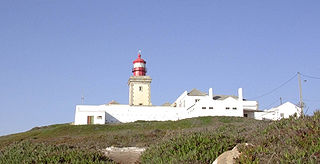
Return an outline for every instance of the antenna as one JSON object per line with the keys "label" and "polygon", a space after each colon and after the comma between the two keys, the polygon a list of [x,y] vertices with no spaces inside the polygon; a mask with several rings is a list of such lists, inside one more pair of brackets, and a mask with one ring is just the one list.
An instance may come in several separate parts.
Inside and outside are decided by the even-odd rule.
{"label": "antenna", "polygon": [[84,96],[82,94],[81,99],[81,104],[84,104]]}

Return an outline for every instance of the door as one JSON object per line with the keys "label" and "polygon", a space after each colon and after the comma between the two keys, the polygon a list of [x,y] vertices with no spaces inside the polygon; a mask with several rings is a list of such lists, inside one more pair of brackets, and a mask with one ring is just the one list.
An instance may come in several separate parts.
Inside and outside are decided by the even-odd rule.
{"label": "door", "polygon": [[94,124],[94,116],[87,116],[87,124]]}

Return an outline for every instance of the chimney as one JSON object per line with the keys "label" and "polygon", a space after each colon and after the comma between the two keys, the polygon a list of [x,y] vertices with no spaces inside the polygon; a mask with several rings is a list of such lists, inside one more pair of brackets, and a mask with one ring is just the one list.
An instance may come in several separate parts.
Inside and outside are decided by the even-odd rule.
{"label": "chimney", "polygon": [[209,88],[209,98],[211,98],[212,100],[213,96],[213,92],[212,88]]}
{"label": "chimney", "polygon": [[238,97],[239,101],[243,101],[243,93],[242,88],[239,88],[238,91]]}

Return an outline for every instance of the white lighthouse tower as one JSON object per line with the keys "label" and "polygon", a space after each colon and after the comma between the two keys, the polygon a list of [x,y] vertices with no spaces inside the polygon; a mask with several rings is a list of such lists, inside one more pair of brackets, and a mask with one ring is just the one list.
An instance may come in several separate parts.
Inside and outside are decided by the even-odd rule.
{"label": "white lighthouse tower", "polygon": [[133,68],[132,70],[133,76],[130,77],[128,81],[129,89],[129,105],[143,105],[147,106],[152,105],[151,100],[151,90],[150,85],[152,80],[150,76],[146,76],[146,71],[147,73],[146,66],[146,61],[144,61],[141,57],[141,53],[139,50],[138,54],[138,58],[137,59],[133,61]]}

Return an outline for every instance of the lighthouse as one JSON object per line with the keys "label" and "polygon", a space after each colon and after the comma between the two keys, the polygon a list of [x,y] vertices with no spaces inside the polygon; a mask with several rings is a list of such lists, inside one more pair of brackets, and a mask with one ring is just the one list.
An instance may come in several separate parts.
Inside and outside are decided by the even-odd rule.
{"label": "lighthouse", "polygon": [[150,76],[146,76],[147,71],[146,66],[146,61],[141,58],[141,51],[138,52],[138,57],[137,59],[133,61],[133,66],[132,70],[133,76],[130,77],[128,81],[129,91],[129,105],[134,106],[148,106],[152,105],[151,100],[151,89],[150,85],[152,80]]}
{"label": "lighthouse", "polygon": [[133,66],[132,73],[133,71],[133,76],[145,76],[147,71],[146,70],[146,61],[144,61],[141,57],[140,51],[139,50],[138,57],[137,59],[133,61]]}

